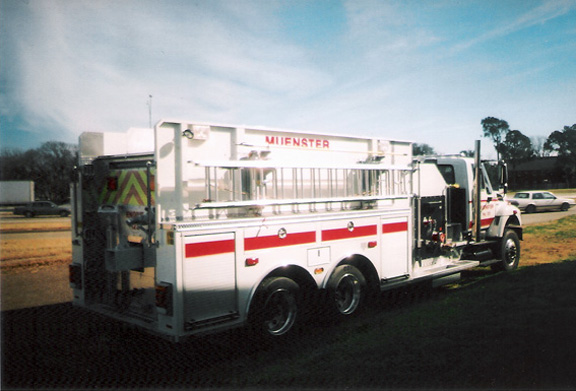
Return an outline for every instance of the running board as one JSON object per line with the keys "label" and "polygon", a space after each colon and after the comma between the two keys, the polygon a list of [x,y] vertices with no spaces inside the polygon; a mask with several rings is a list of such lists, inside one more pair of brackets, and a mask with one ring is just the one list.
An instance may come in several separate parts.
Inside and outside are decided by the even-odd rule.
{"label": "running board", "polygon": [[192,331],[200,328],[217,325],[223,323],[233,320],[238,319],[240,315],[236,312],[234,312],[229,314],[218,317],[208,319],[199,321],[190,321],[185,323],[185,331]]}
{"label": "running board", "polygon": [[481,261],[480,264],[481,267],[488,266],[497,263],[502,262],[502,260],[500,259],[488,259],[490,260]]}
{"label": "running board", "polygon": [[409,278],[405,278],[408,276],[401,276],[397,278],[382,280],[380,286],[381,290],[386,290],[405,285],[430,280],[434,280],[443,279],[438,281],[438,283],[432,283],[436,286],[442,285],[456,280],[459,276],[454,276],[454,278],[446,278],[453,275],[459,275],[462,271],[476,267],[480,265],[480,261],[460,260],[459,261],[455,261],[448,265],[429,269],[421,274],[416,274]]}

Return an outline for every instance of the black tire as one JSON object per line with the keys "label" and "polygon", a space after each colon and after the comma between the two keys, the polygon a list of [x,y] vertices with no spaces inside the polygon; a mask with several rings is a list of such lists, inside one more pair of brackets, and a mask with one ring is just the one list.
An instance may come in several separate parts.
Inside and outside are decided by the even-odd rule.
{"label": "black tire", "polygon": [[332,312],[337,315],[345,316],[349,316],[359,312],[363,307],[365,303],[367,295],[367,285],[366,280],[362,273],[355,267],[351,265],[341,265],[334,270],[327,284],[329,303],[332,308]]}
{"label": "black tire", "polygon": [[570,207],[570,205],[566,202],[562,204],[560,210],[563,211],[568,211]]}
{"label": "black tire", "polygon": [[506,230],[500,244],[499,254],[500,262],[493,265],[495,270],[502,271],[510,271],[515,270],[518,266],[520,258],[521,251],[520,250],[520,242],[516,233],[512,230]]}
{"label": "black tire", "polygon": [[271,277],[264,280],[258,289],[253,300],[250,318],[250,325],[253,332],[258,335],[267,338],[275,338],[284,336],[291,333],[295,327],[299,312],[299,294],[300,288],[298,284],[290,278],[282,277]]}
{"label": "black tire", "polygon": [[70,213],[66,211],[63,211],[59,213],[60,217],[68,217]]}
{"label": "black tire", "polygon": [[30,218],[32,218],[36,215],[32,212],[30,211],[26,211],[28,212],[25,212],[25,217]]}
{"label": "black tire", "polygon": [[533,205],[528,205],[525,210],[525,213],[530,214],[530,213],[534,213],[536,211],[536,207]]}

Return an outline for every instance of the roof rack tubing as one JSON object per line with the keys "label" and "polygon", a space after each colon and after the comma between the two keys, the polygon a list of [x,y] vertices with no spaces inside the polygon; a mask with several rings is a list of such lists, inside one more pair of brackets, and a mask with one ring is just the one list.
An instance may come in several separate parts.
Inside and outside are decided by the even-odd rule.
{"label": "roof rack tubing", "polygon": [[406,199],[410,197],[409,193],[404,195],[384,196],[366,196],[352,197],[332,198],[314,199],[270,200],[259,200],[241,201],[235,202],[231,201],[227,202],[213,202],[199,203],[194,206],[194,209],[224,208],[247,207],[258,207],[282,205],[291,205],[314,204],[333,202],[360,202],[385,200]]}
{"label": "roof rack tubing", "polygon": [[412,170],[412,167],[406,166],[402,166],[362,163],[342,165],[326,164],[300,164],[296,163],[284,164],[268,160],[257,160],[235,161],[229,161],[190,161],[187,163],[202,167],[217,167],[226,169],[245,168],[274,168],[279,169],[283,168],[316,169],[338,169],[361,170],[394,170],[407,171]]}

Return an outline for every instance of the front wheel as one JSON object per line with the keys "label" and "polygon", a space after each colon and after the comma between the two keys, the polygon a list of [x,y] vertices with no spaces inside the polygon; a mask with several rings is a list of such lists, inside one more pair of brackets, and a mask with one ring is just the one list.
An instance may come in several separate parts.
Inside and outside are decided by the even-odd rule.
{"label": "front wheel", "polygon": [[514,231],[510,230],[506,230],[500,244],[500,250],[499,254],[501,261],[494,265],[496,270],[510,271],[516,269],[518,266],[520,258],[520,242],[517,235]]}
{"label": "front wheel", "polygon": [[564,211],[568,211],[570,207],[570,205],[566,202],[561,205],[561,209],[559,210]]}
{"label": "front wheel", "polygon": [[254,308],[251,318],[251,325],[253,330],[266,337],[279,337],[287,334],[293,329],[297,319],[298,313],[298,305],[299,285],[290,278],[282,277],[272,277],[264,280],[258,290],[253,304]]}
{"label": "front wheel", "polygon": [[351,265],[341,265],[335,269],[328,282],[327,287],[331,304],[334,307],[336,314],[345,315],[351,315],[357,312],[364,303],[366,295],[366,281],[362,273],[355,267]]}

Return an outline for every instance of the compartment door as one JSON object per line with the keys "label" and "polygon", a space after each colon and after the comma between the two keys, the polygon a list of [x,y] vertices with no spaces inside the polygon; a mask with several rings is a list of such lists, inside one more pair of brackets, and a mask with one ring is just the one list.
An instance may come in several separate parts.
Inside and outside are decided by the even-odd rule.
{"label": "compartment door", "polygon": [[382,269],[381,276],[385,279],[389,279],[401,276],[407,275],[410,259],[409,245],[410,246],[408,231],[409,227],[407,216],[400,218],[396,218],[382,219],[382,235],[381,258]]}
{"label": "compartment door", "polygon": [[235,265],[235,233],[223,233],[221,234],[197,235],[184,237],[183,246],[183,269],[184,311],[185,321],[187,328],[195,328],[210,324],[219,319],[223,321],[227,319],[236,317],[238,313],[236,276]]}

